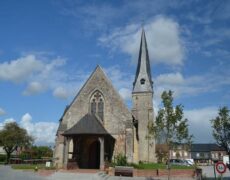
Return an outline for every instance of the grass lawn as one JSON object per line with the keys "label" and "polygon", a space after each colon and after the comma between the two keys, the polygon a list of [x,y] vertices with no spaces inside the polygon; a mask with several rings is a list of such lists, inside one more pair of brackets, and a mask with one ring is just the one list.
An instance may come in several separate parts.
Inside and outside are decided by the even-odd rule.
{"label": "grass lawn", "polygon": [[34,170],[36,166],[38,169],[55,170],[54,169],[56,168],[54,167],[45,167],[45,164],[13,164],[12,163],[11,168],[16,169],[20,169],[24,170],[29,169],[27,170],[32,169]]}
{"label": "grass lawn", "polygon": [[[166,164],[154,163],[148,163],[144,164],[146,163],[143,163],[139,164],[132,164],[130,165],[137,169],[167,169],[167,165]],[[172,164],[171,169],[193,169],[196,167],[192,166],[183,166],[173,165]]]}

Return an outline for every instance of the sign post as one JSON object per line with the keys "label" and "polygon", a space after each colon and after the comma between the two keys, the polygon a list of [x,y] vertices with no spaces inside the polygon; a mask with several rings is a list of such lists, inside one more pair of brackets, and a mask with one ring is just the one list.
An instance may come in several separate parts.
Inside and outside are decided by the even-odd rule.
{"label": "sign post", "polygon": [[217,164],[218,160],[213,160],[214,163],[213,166],[215,179],[216,180],[216,162]]}
{"label": "sign post", "polygon": [[225,173],[226,169],[226,165],[222,162],[217,162],[215,168],[216,166],[216,170],[220,175],[221,173],[221,180],[222,178],[222,174]]}

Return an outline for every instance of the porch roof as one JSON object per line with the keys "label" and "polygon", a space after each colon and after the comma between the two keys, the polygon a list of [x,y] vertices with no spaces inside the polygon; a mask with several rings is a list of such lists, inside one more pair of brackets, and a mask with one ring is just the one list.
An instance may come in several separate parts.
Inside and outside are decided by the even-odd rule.
{"label": "porch roof", "polygon": [[64,136],[79,135],[87,134],[90,135],[110,135],[106,130],[101,123],[97,118],[95,115],[89,114],[87,114],[79,120],[74,126],[67,130],[63,133]]}

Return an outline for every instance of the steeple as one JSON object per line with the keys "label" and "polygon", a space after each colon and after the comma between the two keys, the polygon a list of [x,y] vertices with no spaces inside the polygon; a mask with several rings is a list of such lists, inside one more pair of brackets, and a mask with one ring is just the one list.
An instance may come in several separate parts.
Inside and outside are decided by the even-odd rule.
{"label": "steeple", "polygon": [[145,33],[144,29],[142,29],[141,41],[140,46],[138,62],[135,79],[133,85],[133,93],[138,92],[153,92],[153,84],[152,80],[151,75],[150,63],[149,58],[147,44],[146,40]]}

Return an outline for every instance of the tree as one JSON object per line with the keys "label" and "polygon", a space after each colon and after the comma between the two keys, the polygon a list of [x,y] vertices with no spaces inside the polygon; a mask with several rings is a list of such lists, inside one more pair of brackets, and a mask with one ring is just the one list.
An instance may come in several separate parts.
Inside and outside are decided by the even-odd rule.
{"label": "tree", "polygon": [[[161,144],[166,144],[168,148],[168,164],[169,162],[170,155],[169,151],[171,150],[178,144],[184,143],[185,144],[191,144],[192,136],[190,135],[189,134],[187,121],[189,120],[183,118],[183,106],[181,105],[177,105],[174,109],[173,104],[173,92],[169,90],[168,92],[164,91],[161,96],[162,100],[163,106],[158,112],[155,123],[150,124],[149,127],[149,132],[152,137],[155,137],[157,141]],[[169,175],[170,177],[170,172]]]}
{"label": "tree", "polygon": [[156,149],[155,147],[156,151],[156,155],[158,164],[159,163],[163,163],[163,162],[165,163],[167,159],[168,153],[168,146],[167,148],[166,144],[156,144]]}
{"label": "tree", "polygon": [[213,130],[213,136],[215,139],[218,145],[219,145],[224,148],[227,152],[230,160],[230,116],[229,114],[230,110],[228,109],[229,108],[225,106],[219,109],[219,111],[218,116],[214,119],[211,120],[211,122]]}
{"label": "tree", "polygon": [[23,159],[37,159],[48,158],[52,158],[53,154],[53,152],[51,148],[47,146],[32,146],[32,147],[24,149],[22,152],[21,154],[20,152],[20,157]]}
{"label": "tree", "polygon": [[53,152],[51,148],[47,146],[34,146],[30,149],[35,153],[35,157],[32,158],[36,158],[40,159],[45,157],[49,157],[49,158],[53,156]]}
{"label": "tree", "polygon": [[26,130],[18,126],[19,125],[15,122],[10,122],[12,123],[6,123],[2,130],[0,132],[0,144],[6,152],[7,158],[7,163],[9,163],[9,160],[12,153],[14,151],[19,147],[25,147],[31,145],[33,141],[33,137],[28,135]]}

